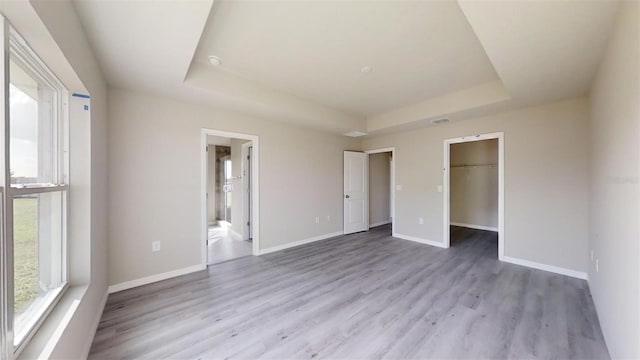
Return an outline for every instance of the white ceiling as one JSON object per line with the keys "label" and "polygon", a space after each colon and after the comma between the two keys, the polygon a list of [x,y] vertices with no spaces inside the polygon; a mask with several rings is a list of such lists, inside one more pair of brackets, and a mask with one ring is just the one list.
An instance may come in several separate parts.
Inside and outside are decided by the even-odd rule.
{"label": "white ceiling", "polygon": [[171,92],[169,88],[180,86],[183,82],[214,0],[148,1],[114,1],[84,0],[74,2],[77,11],[84,28],[93,46],[97,58],[109,84],[116,87]]}
{"label": "white ceiling", "polygon": [[[132,2],[84,0],[75,2],[83,24],[110,85],[168,94],[272,120],[282,121],[342,133],[355,130],[377,133],[427,126],[430,119],[446,117],[456,121],[503,109],[580,96],[587,93],[607,43],[619,5],[618,1],[478,1],[474,0],[442,1],[221,1],[215,0]],[[216,68],[206,61],[210,54],[222,58],[222,65]],[[365,65],[374,70],[366,75],[359,70]]]}
{"label": "white ceiling", "polygon": [[512,97],[540,101],[555,100],[583,94],[588,92],[607,43],[619,6],[617,1],[520,1],[480,2],[473,0],[459,0],[459,4]]}
{"label": "white ceiling", "polygon": [[[218,55],[222,60],[222,66],[211,71],[224,71],[347,112],[368,116],[433,97],[498,79],[493,67],[459,7],[455,1],[350,2],[338,1],[272,2],[216,1],[196,53],[195,61],[207,65],[209,55]],[[362,66],[372,66],[373,72],[366,74],[361,72]]]}

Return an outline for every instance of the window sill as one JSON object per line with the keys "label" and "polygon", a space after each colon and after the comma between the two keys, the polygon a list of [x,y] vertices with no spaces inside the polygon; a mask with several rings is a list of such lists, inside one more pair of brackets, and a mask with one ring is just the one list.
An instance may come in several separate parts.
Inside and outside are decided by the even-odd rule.
{"label": "window sill", "polygon": [[70,286],[55,307],[41,325],[31,340],[25,346],[23,351],[19,354],[18,359],[47,359],[51,357],[51,354],[75,313],[88,290],[88,286],[83,285],[79,286]]}

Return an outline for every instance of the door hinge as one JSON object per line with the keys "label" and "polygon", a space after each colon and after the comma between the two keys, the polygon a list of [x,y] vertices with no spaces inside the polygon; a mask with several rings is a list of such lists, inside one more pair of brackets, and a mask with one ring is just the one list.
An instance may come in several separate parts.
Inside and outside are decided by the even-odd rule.
{"label": "door hinge", "polygon": [[247,226],[250,226],[250,222],[247,222]]}

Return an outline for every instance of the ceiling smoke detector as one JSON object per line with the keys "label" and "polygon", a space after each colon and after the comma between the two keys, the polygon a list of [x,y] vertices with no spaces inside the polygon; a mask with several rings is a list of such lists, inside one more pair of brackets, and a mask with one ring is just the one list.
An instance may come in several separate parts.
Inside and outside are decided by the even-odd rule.
{"label": "ceiling smoke detector", "polygon": [[430,122],[433,124],[439,124],[448,123],[451,121],[447,118],[443,118],[441,119],[431,120]]}
{"label": "ceiling smoke detector", "polygon": [[212,55],[208,57],[209,63],[212,65],[217,66],[221,65],[221,60],[218,56]]}
{"label": "ceiling smoke detector", "polygon": [[343,135],[351,137],[358,137],[362,136],[367,135],[367,133],[358,131],[351,131],[353,132],[344,133]]}

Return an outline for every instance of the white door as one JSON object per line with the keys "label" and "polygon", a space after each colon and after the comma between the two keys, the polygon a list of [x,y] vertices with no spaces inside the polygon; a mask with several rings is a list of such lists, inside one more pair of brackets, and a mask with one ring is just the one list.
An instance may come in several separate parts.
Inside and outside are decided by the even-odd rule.
{"label": "white door", "polygon": [[348,234],[363,231],[367,231],[369,227],[369,218],[368,191],[369,181],[368,176],[369,172],[368,167],[369,155],[361,152],[344,151],[344,234]]}

